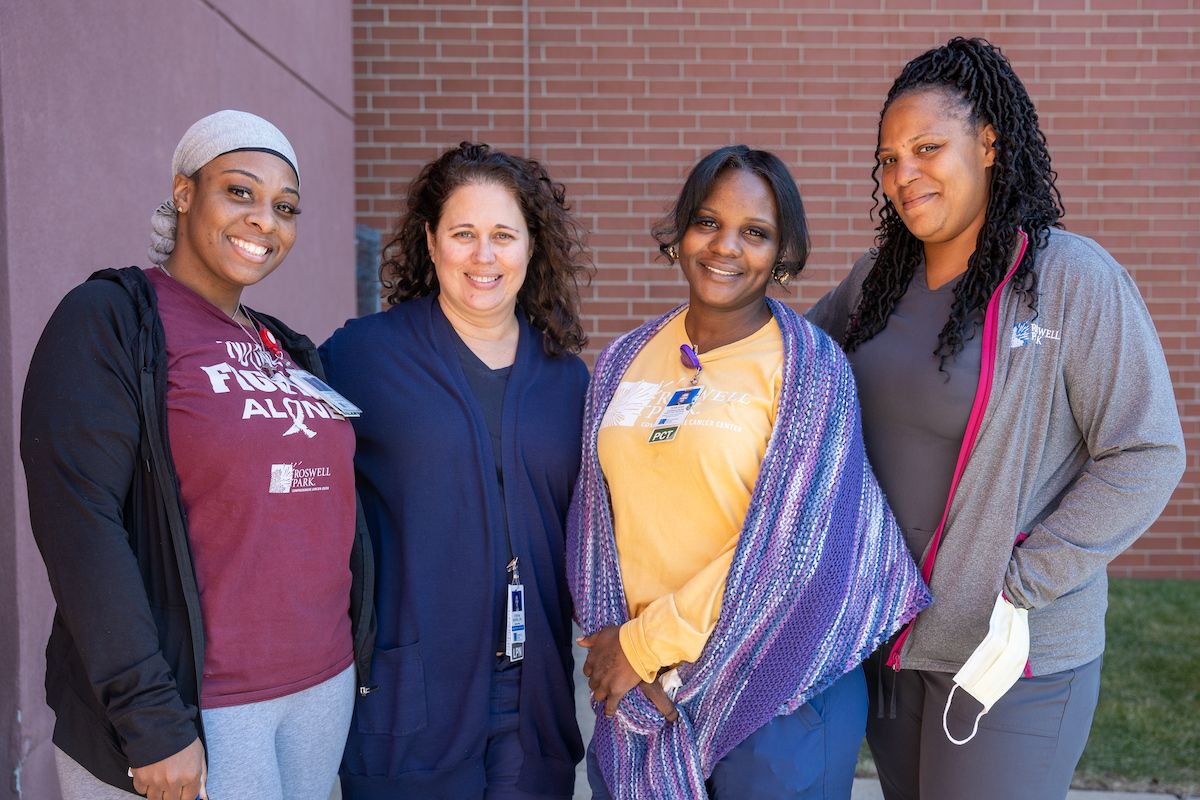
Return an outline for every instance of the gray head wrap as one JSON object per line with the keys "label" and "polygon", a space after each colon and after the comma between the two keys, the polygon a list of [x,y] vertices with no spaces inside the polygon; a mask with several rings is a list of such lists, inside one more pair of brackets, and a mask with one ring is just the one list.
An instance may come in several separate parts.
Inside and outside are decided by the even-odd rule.
{"label": "gray head wrap", "polygon": [[[291,166],[299,181],[298,163],[293,149],[285,136],[270,122],[251,113],[234,110],[223,110],[202,118],[191,126],[181,139],[175,150],[172,162],[172,179],[177,175],[191,176],[211,160],[226,153],[242,150],[252,150],[269,152],[283,159]],[[172,199],[167,199],[152,215],[151,245],[148,252],[150,260],[156,264],[163,264],[174,249],[178,214]]]}

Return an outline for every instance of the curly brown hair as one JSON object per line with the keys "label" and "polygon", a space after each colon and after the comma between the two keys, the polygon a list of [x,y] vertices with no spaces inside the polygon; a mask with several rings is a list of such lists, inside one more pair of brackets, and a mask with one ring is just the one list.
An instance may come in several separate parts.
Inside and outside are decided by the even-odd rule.
{"label": "curly brown hair", "polygon": [[391,305],[439,292],[439,285],[426,240],[426,225],[436,230],[445,203],[454,190],[467,184],[495,184],[507,188],[518,202],[533,241],[532,256],[517,301],[534,327],[544,333],[544,350],[551,355],[580,352],[587,342],[579,314],[579,284],[581,276],[591,277],[591,261],[584,243],[584,232],[567,205],[565,187],[552,181],[544,167],[535,161],[492,149],[486,144],[464,142],[426,165],[409,187],[403,214],[391,239],[384,248],[380,276],[387,302]]}

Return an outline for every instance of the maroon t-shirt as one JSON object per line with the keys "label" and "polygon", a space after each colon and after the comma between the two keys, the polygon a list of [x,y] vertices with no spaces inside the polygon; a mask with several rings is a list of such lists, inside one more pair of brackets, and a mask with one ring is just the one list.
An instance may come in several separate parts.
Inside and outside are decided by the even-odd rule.
{"label": "maroon t-shirt", "polygon": [[245,330],[215,306],[155,268],[147,271],[155,288],[166,335],[168,363],[167,413],[170,444],[187,516],[189,541],[199,590],[206,642],[200,706],[212,708],[267,700],[300,691],[332,677],[350,665],[353,658],[349,606],[351,579],[349,563],[355,525],[353,474],[354,436],[348,421],[292,384],[283,370],[269,377],[248,359],[252,341]]}

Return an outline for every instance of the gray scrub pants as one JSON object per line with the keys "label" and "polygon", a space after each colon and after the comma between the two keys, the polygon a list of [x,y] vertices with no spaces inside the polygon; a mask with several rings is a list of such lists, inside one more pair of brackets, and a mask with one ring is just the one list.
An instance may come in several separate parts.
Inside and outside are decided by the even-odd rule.
{"label": "gray scrub pants", "polygon": [[[345,744],[355,697],[355,669],[353,665],[336,676],[307,689],[272,700],[201,711],[206,731],[208,768],[207,793],[214,800],[329,800]],[[135,800],[140,797],[101,782],[58,748],[54,751],[63,800]]]}
{"label": "gray scrub pants", "polygon": [[[953,683],[951,673],[910,670],[893,671],[874,656],[865,665],[869,697],[867,736],[886,800],[1013,800],[1063,800],[1088,737],[1098,697],[1102,657],[1074,669],[1020,680],[980,720],[977,736],[961,747],[949,742],[943,730],[943,711]],[[947,720],[949,731],[957,740],[967,737],[982,706],[965,691],[956,691]]]}

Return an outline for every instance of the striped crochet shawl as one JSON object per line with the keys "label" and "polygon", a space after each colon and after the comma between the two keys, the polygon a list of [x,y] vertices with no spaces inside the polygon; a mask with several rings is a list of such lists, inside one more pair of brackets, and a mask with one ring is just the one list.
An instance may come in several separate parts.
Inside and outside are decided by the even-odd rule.
{"label": "striped crochet shawl", "polygon": [[[833,341],[780,302],[766,300],[783,334],[784,367],[777,419],[766,450],[726,582],[719,619],[698,661],[677,668],[683,683],[675,698],[681,716],[670,725],[638,689],[627,694],[613,719],[598,711],[592,747],[614,798],[705,798],[704,782],[718,760],[776,715],[790,713],[852,669],[931,600],[865,457],[855,385],[848,363]],[[587,400],[581,471],[569,515],[567,569],[579,626],[587,634],[629,619],[616,547],[607,487],[596,453],[601,421],[625,371],[645,345],[682,307],[617,339],[597,359]]]}

